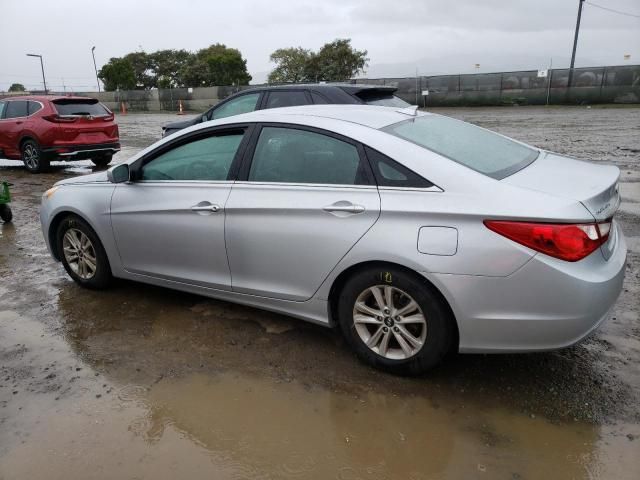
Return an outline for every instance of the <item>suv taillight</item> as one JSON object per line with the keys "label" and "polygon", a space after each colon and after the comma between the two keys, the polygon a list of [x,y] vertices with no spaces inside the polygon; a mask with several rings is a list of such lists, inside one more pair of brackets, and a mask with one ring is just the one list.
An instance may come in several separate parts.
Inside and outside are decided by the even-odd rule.
{"label": "suv taillight", "polygon": [[611,219],[604,222],[596,223],[566,224],[521,222],[511,221],[484,220],[484,224],[491,230],[516,242],[550,256],[571,262],[579,261],[590,254],[607,241],[611,227]]}
{"label": "suv taillight", "polygon": [[51,122],[56,123],[72,123],[76,121],[78,117],[62,117],[56,114],[49,114],[51,115],[46,115],[42,117],[44,119]]}

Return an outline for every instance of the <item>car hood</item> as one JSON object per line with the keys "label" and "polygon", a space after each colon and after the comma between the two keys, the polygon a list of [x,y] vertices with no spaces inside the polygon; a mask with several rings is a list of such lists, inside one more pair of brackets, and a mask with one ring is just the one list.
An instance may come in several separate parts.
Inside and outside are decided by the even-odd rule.
{"label": "car hood", "polygon": [[165,124],[162,128],[165,129],[181,129],[186,128],[197,123],[197,120],[201,117],[198,115],[193,117],[186,119]]}
{"label": "car hood", "polygon": [[100,182],[108,182],[107,171],[101,171],[92,174],[79,176],[61,180],[55,183],[55,187],[56,186],[71,184],[97,183]]}
{"label": "car hood", "polygon": [[515,174],[501,181],[512,185],[579,201],[586,207],[596,220],[603,220],[612,217],[619,205],[620,199],[618,188],[619,170],[616,166],[595,164],[566,157],[548,152],[542,152],[539,158],[531,164]]}

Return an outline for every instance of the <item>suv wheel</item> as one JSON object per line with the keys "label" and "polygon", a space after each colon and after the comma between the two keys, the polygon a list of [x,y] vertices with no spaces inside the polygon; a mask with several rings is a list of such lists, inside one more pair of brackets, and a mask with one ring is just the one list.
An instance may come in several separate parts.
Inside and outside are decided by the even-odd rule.
{"label": "suv wheel", "polygon": [[375,367],[395,374],[412,375],[423,373],[439,363],[449,351],[454,337],[453,319],[440,298],[429,285],[401,269],[385,268],[363,270],[351,277],[344,285],[338,302],[338,317],[343,334],[360,359]]}
{"label": "suv wheel", "polygon": [[44,159],[40,147],[36,141],[30,139],[23,142],[21,149],[22,159],[27,170],[32,173],[39,173],[45,171],[49,166],[49,161]]}
{"label": "suv wheel", "polygon": [[106,167],[111,161],[113,157],[113,154],[105,154],[94,158],[92,158],[92,161],[97,167],[102,168]]}
{"label": "suv wheel", "polygon": [[97,235],[89,225],[78,216],[70,215],[61,222],[56,232],[57,246],[59,254],[65,269],[72,279],[82,286],[94,289],[103,289],[109,285],[111,278],[111,271],[106,253]]}

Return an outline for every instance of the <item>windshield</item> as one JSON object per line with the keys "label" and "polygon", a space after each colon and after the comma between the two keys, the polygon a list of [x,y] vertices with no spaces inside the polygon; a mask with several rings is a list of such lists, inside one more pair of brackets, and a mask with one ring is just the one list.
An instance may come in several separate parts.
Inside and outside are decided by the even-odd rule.
{"label": "windshield", "polygon": [[441,155],[495,179],[502,179],[520,170],[535,160],[539,152],[534,149],[497,134],[462,121],[439,115],[425,115],[406,120],[383,128],[382,130],[393,135],[409,141]]}

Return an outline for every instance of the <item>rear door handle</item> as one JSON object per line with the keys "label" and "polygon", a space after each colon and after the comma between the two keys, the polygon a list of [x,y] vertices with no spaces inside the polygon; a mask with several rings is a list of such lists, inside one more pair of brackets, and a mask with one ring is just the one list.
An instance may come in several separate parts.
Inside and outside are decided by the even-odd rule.
{"label": "rear door handle", "polygon": [[345,202],[341,201],[334,204],[323,207],[323,210],[330,213],[337,212],[341,212],[357,214],[365,211],[365,206],[353,204],[349,202]]}
{"label": "rear door handle", "polygon": [[200,202],[200,203],[191,207],[191,210],[195,212],[217,212],[220,210],[220,206],[215,204],[212,204],[208,202]]}

